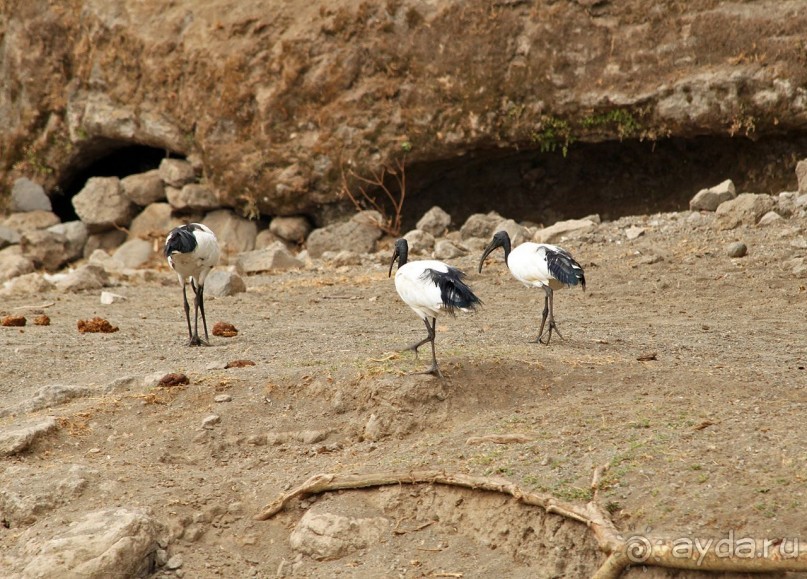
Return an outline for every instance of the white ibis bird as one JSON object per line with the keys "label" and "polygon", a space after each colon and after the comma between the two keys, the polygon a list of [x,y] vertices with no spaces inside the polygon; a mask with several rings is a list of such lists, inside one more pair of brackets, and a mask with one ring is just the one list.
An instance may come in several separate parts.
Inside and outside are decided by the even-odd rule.
{"label": "white ibis bird", "polygon": [[[185,312],[189,334],[189,346],[209,345],[209,340],[205,316],[203,296],[205,279],[220,258],[220,249],[214,232],[206,226],[198,223],[192,223],[172,229],[165,242],[164,252],[169,264],[178,275],[182,288]],[[194,293],[194,325],[192,331],[186,289],[189,280]],[[198,314],[201,313],[205,336],[205,340],[201,340],[198,333]]]}
{"label": "white ibis bird", "polygon": [[481,305],[481,301],[463,281],[465,275],[462,271],[435,260],[423,260],[408,262],[408,242],[404,239],[397,239],[389,271],[390,277],[397,258],[398,268],[395,278],[396,290],[401,298],[425,323],[427,330],[427,337],[405,349],[415,351],[416,359],[419,346],[431,341],[432,365],[424,374],[433,374],[442,378],[436,359],[435,344],[436,318],[443,312],[454,315],[457,310],[470,311]]}
{"label": "white ibis bird", "polygon": [[543,343],[544,328],[547,318],[549,322],[545,344],[549,345],[553,329],[562,339],[555,322],[553,312],[553,291],[580,284],[584,292],[586,285],[583,269],[568,251],[554,245],[529,242],[522,243],[511,251],[511,242],[507,231],[498,231],[484,251],[479,264],[479,272],[481,273],[484,261],[489,254],[500,246],[504,249],[505,262],[514,277],[529,287],[542,287],[545,293],[545,302],[540,329],[535,342]]}

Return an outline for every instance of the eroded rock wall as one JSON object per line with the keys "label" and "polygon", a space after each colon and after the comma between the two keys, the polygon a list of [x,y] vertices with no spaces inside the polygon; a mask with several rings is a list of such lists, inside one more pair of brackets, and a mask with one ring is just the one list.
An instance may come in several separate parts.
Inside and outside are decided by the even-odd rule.
{"label": "eroded rock wall", "polygon": [[366,175],[406,153],[410,163],[456,158],[470,151],[495,148],[561,150],[580,141],[727,135],[763,136],[807,129],[807,55],[804,44],[807,16],[801,1],[697,2],[634,0],[623,2],[561,1],[391,0],[380,4],[347,0],[309,1],[192,0],[128,2],[124,0],[7,1],[0,5],[0,176],[5,192],[14,178],[24,175],[42,181],[49,191],[109,149],[137,142],[197,158],[217,192],[233,206],[270,215],[305,213],[337,199],[344,168]]}

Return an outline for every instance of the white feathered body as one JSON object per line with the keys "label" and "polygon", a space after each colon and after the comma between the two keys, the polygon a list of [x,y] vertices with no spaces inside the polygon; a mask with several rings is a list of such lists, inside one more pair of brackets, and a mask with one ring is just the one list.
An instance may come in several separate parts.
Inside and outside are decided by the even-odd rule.
{"label": "white feathered body", "polygon": [[[461,281],[462,275],[458,270],[451,268],[444,263],[436,260],[420,260],[409,262],[398,268],[395,277],[396,290],[403,301],[422,319],[438,317],[442,313],[453,314],[455,310],[469,311],[478,305],[478,300]],[[444,282],[441,287],[439,280],[442,276]]]}
{"label": "white feathered body", "polygon": [[529,287],[537,287],[548,286],[553,290],[557,290],[581,283],[585,286],[582,269],[567,251],[554,245],[526,242],[517,246],[511,251],[507,260],[508,267],[515,278]]}
{"label": "white feathered body", "polygon": [[166,256],[170,265],[176,272],[182,284],[191,278],[197,286],[203,286],[207,275],[218,262],[220,257],[220,248],[214,232],[203,224],[194,223],[174,229],[166,239]]}

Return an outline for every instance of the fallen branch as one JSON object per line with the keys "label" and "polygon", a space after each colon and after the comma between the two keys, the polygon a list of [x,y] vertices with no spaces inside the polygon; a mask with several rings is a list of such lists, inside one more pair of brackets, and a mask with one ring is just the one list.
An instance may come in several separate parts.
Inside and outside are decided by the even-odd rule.
{"label": "fallen branch", "polygon": [[625,538],[618,530],[607,512],[597,500],[600,482],[606,468],[596,468],[592,478],[593,499],[583,507],[559,500],[549,494],[528,492],[504,479],[426,470],[422,471],[358,474],[317,474],[297,487],[281,495],[255,516],[255,520],[267,520],[282,510],[295,498],[332,491],[406,484],[437,484],[506,494],[525,504],[540,507],[547,512],[584,524],[592,531],[600,550],[608,556],[594,575],[594,579],[617,579],[630,565],[657,566],[671,569],[731,572],[807,571],[807,544],[802,546],[798,539],[758,540],[748,538],[734,539],[733,535],[723,539],[679,537],[671,538],[660,535],[636,535]]}
{"label": "fallen branch", "polygon": [[489,442],[499,444],[523,443],[532,442],[534,438],[521,434],[492,434],[490,435],[477,436],[469,437],[466,441],[466,445],[477,445]]}

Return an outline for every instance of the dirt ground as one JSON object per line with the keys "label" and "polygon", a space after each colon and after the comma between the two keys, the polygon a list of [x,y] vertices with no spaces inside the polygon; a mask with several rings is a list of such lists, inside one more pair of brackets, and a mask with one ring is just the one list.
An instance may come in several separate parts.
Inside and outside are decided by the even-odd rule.
{"label": "dirt ground", "polygon": [[[105,385],[131,375],[133,385],[107,395],[79,399],[35,413],[58,416],[60,428],[23,454],[2,460],[4,486],[24,480],[32,496],[47,495],[55,480],[79,464],[90,484],[35,512],[34,520],[69,521],[88,511],[107,506],[147,507],[170,529],[169,555],[182,557],[181,568],[157,576],[214,577],[335,577],[586,577],[604,560],[585,528],[496,494],[426,485],[339,492],[299,501],[267,522],[252,517],[280,493],[318,473],[362,473],[423,468],[502,477],[530,490],[546,491],[570,502],[587,502],[593,468],[608,464],[600,495],[624,533],[653,531],[683,537],[807,538],[807,338],[807,279],[782,263],[805,254],[807,219],[791,218],[783,225],[716,231],[708,214],[696,222],[683,213],[624,218],[564,244],[584,266],[589,291],[565,290],[555,295],[556,318],[563,336],[548,347],[534,343],[544,294],[524,287],[508,275],[499,250],[478,275],[479,250],[455,261],[485,305],[478,313],[438,320],[437,353],[446,379],[408,374],[428,366],[428,350],[418,360],[395,351],[421,337],[423,324],[398,298],[387,270],[392,251],[389,239],[359,267],[316,265],[301,271],[247,278],[248,291],[235,297],[206,300],[209,322],[228,321],[240,330],[236,338],[213,337],[210,348],[187,348],[181,299],[174,274],[161,264],[153,281],[125,281],[111,290],[129,298],[120,304],[100,305],[98,292],[63,295],[54,293],[4,298],[2,313],[48,313],[52,325],[0,329],[3,407],[13,407],[47,384]],[[329,562],[296,555],[288,537],[307,509],[358,517],[386,517],[394,530],[365,548]],[[0,551],[13,550],[21,533],[34,521],[10,519],[0,529]],[[78,334],[76,320],[102,316],[121,329],[113,334]],[[530,443],[467,445],[469,437],[499,433],[527,434]],[[170,372],[187,373],[191,384],[161,389],[146,379]],[[729,259],[725,247],[738,239],[749,246],[746,258]],[[277,433],[325,431],[315,443]],[[645,234],[630,242],[623,231],[632,224],[646,228]],[[249,359],[256,365],[225,369],[226,362]],[[213,413],[221,419],[208,430],[201,422]],[[19,417],[0,418],[0,424],[13,424]],[[637,567],[628,576],[650,576]]]}

